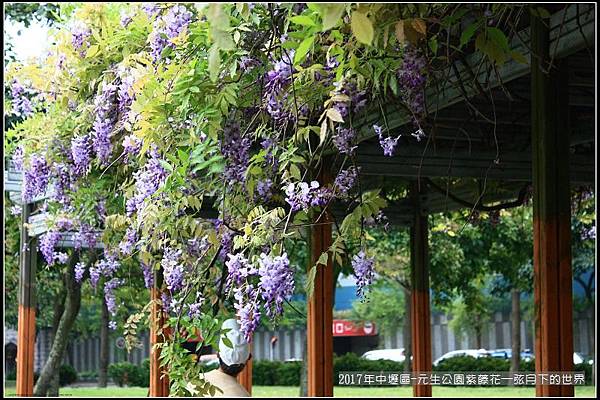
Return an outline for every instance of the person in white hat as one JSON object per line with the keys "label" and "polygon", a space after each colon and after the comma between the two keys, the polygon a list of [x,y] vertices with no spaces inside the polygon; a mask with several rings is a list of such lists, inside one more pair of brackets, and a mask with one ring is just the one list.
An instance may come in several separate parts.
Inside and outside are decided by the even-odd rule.
{"label": "person in white hat", "polygon": [[[246,363],[250,357],[250,350],[249,345],[246,341],[238,323],[235,319],[227,319],[222,326],[222,331],[226,331],[221,337],[217,354],[220,365],[218,369],[210,371],[204,374],[204,379],[221,390],[216,392],[214,397],[250,397],[250,395],[243,386],[238,383],[236,377],[244,368]],[[225,337],[229,340],[231,347],[227,346],[222,338]]]}

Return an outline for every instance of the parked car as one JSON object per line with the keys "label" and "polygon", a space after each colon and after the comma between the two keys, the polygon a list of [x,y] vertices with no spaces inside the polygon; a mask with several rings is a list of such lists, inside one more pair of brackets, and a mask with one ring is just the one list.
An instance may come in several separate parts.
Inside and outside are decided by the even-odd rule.
{"label": "parked car", "polygon": [[476,358],[489,357],[491,353],[484,349],[464,349],[462,350],[456,350],[446,353],[434,361],[432,365],[436,366],[442,361],[449,358],[464,356],[470,356]]}
{"label": "parked car", "polygon": [[[511,349],[497,349],[490,351],[490,356],[492,357],[508,359],[512,358],[512,353]],[[573,352],[573,362],[575,365],[584,363],[586,362],[591,365],[594,363],[592,359],[587,360],[581,353]],[[531,361],[535,358],[533,353],[530,349],[526,349],[521,352],[521,359],[525,361]]]}
{"label": "parked car", "polygon": [[[491,357],[507,359],[511,359],[512,357],[512,349],[496,349],[490,351],[490,355]],[[534,356],[530,349],[524,349],[526,350],[521,351],[520,355],[522,360],[525,361],[529,361],[533,360]]]}
{"label": "parked car", "polygon": [[574,352],[573,357],[573,361],[575,365],[580,364],[587,363],[591,365],[593,365],[594,361],[593,359],[588,359],[580,353],[576,352]]}
{"label": "parked car", "polygon": [[404,348],[400,348],[398,349],[386,349],[372,350],[366,352],[360,357],[369,360],[389,360],[399,362],[404,362],[405,358]]}

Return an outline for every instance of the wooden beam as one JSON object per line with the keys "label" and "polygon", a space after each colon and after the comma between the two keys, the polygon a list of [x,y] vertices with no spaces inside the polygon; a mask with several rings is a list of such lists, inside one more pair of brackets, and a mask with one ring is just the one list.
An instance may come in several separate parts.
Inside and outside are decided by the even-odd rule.
{"label": "wooden beam", "polygon": [[[252,395],[252,359],[249,359],[246,364],[244,368],[237,377],[238,383],[243,386],[250,395]],[[252,343],[250,343],[250,351],[252,354]]]}
{"label": "wooden beam", "polygon": [[[534,279],[535,325],[535,367],[537,373],[573,371],[572,272],[571,265],[569,163],[569,126],[567,101],[568,77],[566,62],[555,58],[550,68],[550,33],[543,20],[532,16],[532,51],[538,55],[532,67],[532,130],[533,176]],[[574,396],[574,388],[570,385],[560,386],[538,385],[536,387],[536,396]]]}
{"label": "wooden beam", "polygon": [[[149,397],[167,397],[169,394],[169,381],[164,367],[160,368],[160,350],[154,348],[155,344],[163,342],[165,333],[162,328],[165,322],[165,314],[160,304],[160,288],[162,284],[162,271],[154,271],[154,285],[151,289],[151,300],[152,302],[150,324],[150,378]],[[158,333],[162,331],[162,335]]]}
{"label": "wooden beam", "polygon": [[[333,397],[333,391],[333,308],[333,267],[330,256],[326,266],[319,265],[315,276],[313,296],[308,300],[307,319],[307,339],[308,397]],[[325,212],[311,229],[310,250],[311,255],[309,269],[316,264],[322,253],[328,250],[332,242],[332,230],[329,216]],[[324,185],[332,180],[327,172],[322,172],[319,177],[319,181]]]}
{"label": "wooden beam", "polygon": [[19,295],[18,308],[18,324],[17,357],[16,396],[33,396],[33,392],[35,336],[36,301],[35,296],[35,280],[36,268],[37,240],[33,239],[29,240],[26,223],[33,208],[32,204],[23,204],[21,218],[20,255]]}
{"label": "wooden beam", "polygon": [[[475,148],[471,151],[459,150],[454,151],[450,148],[442,148],[434,149],[432,145],[426,148],[424,144],[418,145],[414,144],[398,146],[396,153],[393,157],[384,157],[381,148],[378,144],[360,144],[357,152],[356,163],[361,169],[361,174],[367,176],[405,177],[409,178],[428,177],[482,178],[516,181],[532,181],[532,158],[531,153],[502,151],[496,163],[496,153]],[[587,155],[577,155],[570,158],[570,181],[580,183],[595,183],[595,166],[594,153]]]}
{"label": "wooden beam", "polygon": [[[572,4],[567,6],[562,10],[553,14],[549,20],[550,28],[549,43],[555,58],[563,58],[575,53],[589,46],[593,52],[595,35],[595,4]],[[524,55],[527,61],[525,64],[510,60],[497,68],[498,73],[489,75],[489,71],[485,68],[476,68],[485,55],[481,52],[475,52],[467,56],[467,62],[477,73],[477,80],[486,90],[504,85],[514,80],[529,74],[531,57],[530,46],[531,28],[526,28],[512,38],[510,44],[511,50],[516,51]],[[447,79],[440,83],[442,93],[437,93],[435,85],[431,85],[426,91],[426,97],[429,108],[429,113],[433,114],[442,109],[464,101],[464,96],[456,86],[456,79],[452,71],[453,67],[449,67],[450,71],[440,74]],[[396,104],[384,104],[384,113],[388,116],[386,125],[388,129],[394,130],[412,121],[411,115]],[[376,123],[381,123],[380,118],[381,111],[379,105],[375,105],[371,112],[367,112],[365,117],[354,122],[354,126],[359,128],[359,138],[366,139],[376,136],[371,126]],[[477,86],[473,83],[465,82],[465,89],[468,97],[473,97],[479,93]],[[470,76],[463,64],[457,62],[456,67],[462,76]]]}
{"label": "wooden beam", "polygon": [[[411,300],[411,306],[412,310],[411,317],[413,368],[414,373],[430,373],[432,369],[431,338],[431,329],[429,295],[428,237],[428,217],[416,211],[414,215],[414,223],[410,230],[411,270],[411,281],[412,285]],[[418,397],[432,397],[432,386],[415,384],[413,388],[413,396]],[[417,182],[413,182],[411,192],[417,210],[420,202]]]}

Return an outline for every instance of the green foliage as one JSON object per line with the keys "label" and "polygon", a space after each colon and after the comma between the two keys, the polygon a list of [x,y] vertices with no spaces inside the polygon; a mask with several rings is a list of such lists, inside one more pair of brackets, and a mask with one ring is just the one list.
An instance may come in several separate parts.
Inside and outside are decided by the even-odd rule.
{"label": "green foliage", "polygon": [[[282,362],[278,361],[259,360],[253,362],[253,384],[259,386],[296,386],[300,385],[301,374],[303,363],[299,361]],[[389,371],[403,371],[403,363],[385,360],[366,360],[353,353],[348,353],[344,355],[334,357],[334,377],[338,376],[339,372],[344,371],[366,371],[370,372]]]}
{"label": "green foliage", "polygon": [[351,319],[357,321],[374,321],[381,335],[385,335],[393,332],[395,328],[404,323],[407,323],[405,313],[405,296],[401,287],[397,284],[390,283],[388,286],[380,283],[374,285],[374,288],[370,290],[368,297],[365,301],[358,300],[353,302]]}
{"label": "green foliage", "polygon": [[119,386],[134,386],[149,387],[149,359],[140,366],[127,362],[122,362],[109,365],[108,372],[109,377]]}
{"label": "green foliage", "polygon": [[77,381],[78,377],[77,372],[74,367],[68,364],[64,364],[60,366],[59,375],[59,386],[65,386],[71,384]]}

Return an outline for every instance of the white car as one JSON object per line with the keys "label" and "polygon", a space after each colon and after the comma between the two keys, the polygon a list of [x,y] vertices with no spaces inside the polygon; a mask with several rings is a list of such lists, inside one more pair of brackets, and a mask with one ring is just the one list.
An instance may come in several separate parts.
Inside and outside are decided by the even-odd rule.
{"label": "white car", "polygon": [[404,348],[400,348],[398,349],[388,349],[372,350],[366,352],[360,357],[369,360],[389,360],[399,362],[404,362],[405,359]]}
{"label": "white car", "polygon": [[464,356],[470,356],[476,358],[487,357],[491,355],[487,350],[483,349],[475,350],[477,349],[465,349],[463,350],[457,350],[446,353],[437,359],[433,362],[433,366],[436,366],[442,361],[449,358]]}

